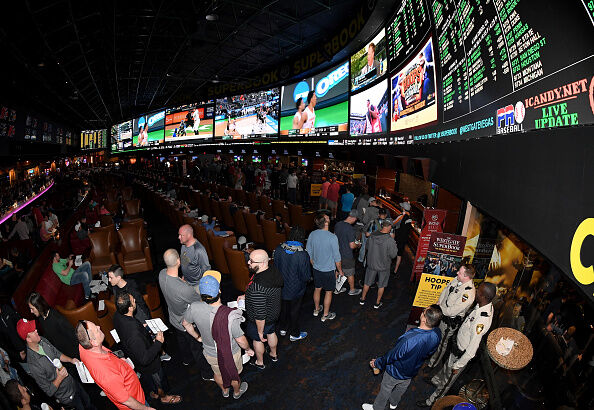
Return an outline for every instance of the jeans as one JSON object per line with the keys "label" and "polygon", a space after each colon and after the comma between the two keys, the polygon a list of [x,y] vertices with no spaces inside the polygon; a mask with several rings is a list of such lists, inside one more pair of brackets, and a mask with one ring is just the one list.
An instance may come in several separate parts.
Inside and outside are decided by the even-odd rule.
{"label": "jeans", "polygon": [[166,395],[169,391],[169,387],[168,380],[162,366],[161,366],[158,372],[152,374],[148,373],[142,373],[140,379],[142,385],[145,391],[149,391],[154,393],[158,393],[161,388]]}
{"label": "jeans", "polygon": [[92,279],[92,273],[91,266],[89,262],[84,262],[81,266],[76,269],[72,276],[70,281],[70,285],[73,285],[81,283],[83,286],[86,299],[89,297],[91,292],[90,289],[90,282]]}
{"label": "jeans", "polygon": [[295,204],[296,202],[296,188],[288,188],[288,201],[291,203]]}
{"label": "jeans", "polygon": [[75,381],[75,393],[73,399],[70,403],[62,403],[66,408],[70,408],[78,410],[85,410],[89,409],[93,410],[97,408],[92,404],[88,395],[83,386],[77,381]]}
{"label": "jeans", "polygon": [[209,379],[213,377],[213,370],[204,357],[202,345],[186,332],[175,328],[176,337],[180,353],[182,356],[183,363],[190,363],[193,357],[203,378],[207,378]]}
{"label": "jeans", "polygon": [[388,402],[393,406],[397,406],[410,383],[411,379],[400,380],[393,377],[386,372],[384,374],[379,392],[373,404],[373,410],[384,410]]}
{"label": "jeans", "polygon": [[302,302],[302,296],[292,300],[282,300],[281,311],[279,325],[280,330],[288,331],[291,336],[296,337],[300,336],[299,318],[300,310]]}

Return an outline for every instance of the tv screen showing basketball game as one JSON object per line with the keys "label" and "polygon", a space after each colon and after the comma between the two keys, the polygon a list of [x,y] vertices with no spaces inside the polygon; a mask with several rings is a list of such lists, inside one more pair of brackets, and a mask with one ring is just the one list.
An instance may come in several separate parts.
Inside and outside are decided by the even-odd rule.
{"label": "tv screen showing basketball game", "polygon": [[434,59],[432,42],[430,38],[418,53],[402,68],[391,78],[392,111],[391,126],[391,131],[396,131],[419,127],[437,121],[436,85]]}
{"label": "tv screen showing basketball game", "polygon": [[313,137],[325,137],[346,134],[348,130],[348,102],[349,62],[347,61],[342,64],[312,77],[306,78],[296,83],[282,87],[281,96],[281,115],[280,132],[281,136],[298,137],[304,136]]}
{"label": "tv screen showing basketball game", "polygon": [[193,140],[203,140],[212,139],[214,132],[214,103],[196,103],[167,109],[165,113],[165,142],[171,142]]}
{"label": "tv screen showing basketball game", "polygon": [[279,98],[279,88],[272,88],[274,89],[239,95],[216,100],[215,121],[215,137],[223,140],[227,140],[251,138],[263,138],[276,136],[278,132]]}
{"label": "tv screen showing basketball game", "polygon": [[147,147],[157,145],[164,142],[165,111],[159,111],[150,114],[144,115],[138,118],[134,119],[132,137],[134,147]]}
{"label": "tv screen showing basketball game", "polygon": [[384,80],[377,84],[352,96],[350,100],[350,114],[349,118],[350,132],[351,136],[386,133],[389,129],[389,113],[388,106],[389,98],[388,81]]}
{"label": "tv screen showing basketball game", "polygon": [[351,92],[363,87],[384,76],[387,70],[387,53],[386,46],[385,29],[382,29],[375,37],[360,50],[351,57]]}

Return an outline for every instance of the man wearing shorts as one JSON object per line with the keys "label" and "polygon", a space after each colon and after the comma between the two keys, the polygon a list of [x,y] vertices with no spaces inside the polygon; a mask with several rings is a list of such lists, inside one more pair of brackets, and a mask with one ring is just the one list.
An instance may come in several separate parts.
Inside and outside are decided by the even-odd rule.
{"label": "man wearing shorts", "polygon": [[[196,325],[202,338],[203,354],[213,371],[215,381],[221,389],[223,397],[229,397],[230,393],[229,385],[225,386],[221,372],[218,356],[219,349],[225,349],[225,343],[216,343],[213,334],[214,323],[221,309],[221,314],[226,313],[228,322],[227,331],[230,343],[227,347],[227,352],[231,355],[237,371],[237,381],[232,377],[230,383],[236,400],[248,389],[247,383],[240,380],[238,375],[243,371],[241,348],[245,349],[248,355],[253,356],[254,352],[251,348],[240,326],[244,320],[241,310],[234,309],[229,312],[223,312],[227,307],[222,305],[221,301],[220,284],[221,274],[216,271],[210,270],[205,272],[199,283],[199,288],[202,301],[194,302],[188,308],[184,316],[186,322],[185,326],[189,334],[198,339],[199,335],[194,330],[192,324]],[[225,357],[225,351],[222,351],[223,357]]]}
{"label": "man wearing shorts", "polygon": [[328,205],[328,209],[330,209],[332,213],[332,219],[336,218],[338,202],[339,198],[339,192],[341,185],[337,182],[337,178],[333,176],[332,180],[332,184],[329,186],[327,194]]}
{"label": "man wearing shorts", "polygon": [[367,244],[367,267],[364,282],[363,292],[360,301],[360,305],[364,305],[366,297],[370,287],[374,284],[377,278],[378,286],[378,294],[374,308],[379,309],[382,305],[381,299],[389,280],[391,264],[392,260],[397,256],[398,250],[397,245],[390,233],[393,221],[389,218],[382,219],[380,225],[381,229],[372,233],[368,239]]}
{"label": "man wearing shorts", "polygon": [[321,188],[321,192],[319,200],[319,209],[327,209],[327,200],[328,190],[331,184],[328,180],[325,180],[322,184]]}
{"label": "man wearing shorts", "polygon": [[[335,225],[334,232],[338,238],[341,257],[341,264],[344,274],[347,278],[350,289],[348,294],[351,296],[359,295],[361,293],[361,289],[356,289],[354,277],[355,273],[355,261],[353,253],[353,250],[360,246],[360,242],[356,242],[356,234],[353,225],[357,220],[358,214],[357,210],[351,210],[345,220],[339,222]],[[347,291],[344,287],[339,290],[335,290],[334,293],[337,294]]]}
{"label": "man wearing shorts", "polygon": [[[317,317],[323,309],[323,315],[321,321],[331,320],[335,318],[336,314],[330,311],[330,307],[332,299],[332,294],[336,286],[336,279],[339,275],[343,276],[338,239],[333,233],[329,232],[329,227],[330,219],[327,214],[318,213],[314,220],[315,226],[318,228],[309,235],[307,242],[307,251],[310,257],[310,261],[313,266],[314,286],[314,293],[313,297],[315,308],[313,315]],[[323,308],[320,305],[321,292],[324,288],[325,294],[323,304]]]}

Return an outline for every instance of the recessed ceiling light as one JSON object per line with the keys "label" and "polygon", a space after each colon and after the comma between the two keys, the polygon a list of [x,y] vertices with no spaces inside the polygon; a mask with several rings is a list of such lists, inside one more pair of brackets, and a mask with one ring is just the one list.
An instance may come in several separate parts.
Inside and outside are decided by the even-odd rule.
{"label": "recessed ceiling light", "polygon": [[219,17],[217,14],[214,13],[206,15],[206,20],[209,21],[216,21],[220,18]]}

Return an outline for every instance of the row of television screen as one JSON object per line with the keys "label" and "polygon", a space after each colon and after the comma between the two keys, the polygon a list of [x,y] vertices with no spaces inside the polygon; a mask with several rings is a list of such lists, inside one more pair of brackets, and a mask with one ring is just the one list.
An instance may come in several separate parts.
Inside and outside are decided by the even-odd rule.
{"label": "row of television screen", "polygon": [[112,141],[117,151],[192,140],[228,140],[269,137],[278,135],[288,137],[321,137],[358,136],[394,132],[417,127],[437,121],[437,113],[433,43],[430,37],[425,41],[414,55],[389,78],[385,78],[387,69],[385,30],[382,31],[348,61],[321,73],[289,85],[279,88],[227,97],[204,103],[191,104],[155,112],[112,126]]}

